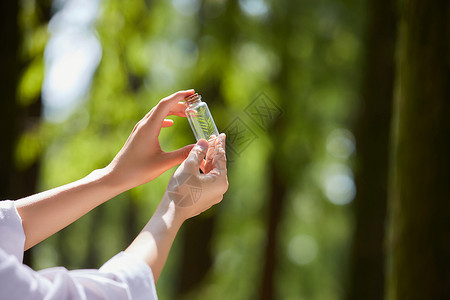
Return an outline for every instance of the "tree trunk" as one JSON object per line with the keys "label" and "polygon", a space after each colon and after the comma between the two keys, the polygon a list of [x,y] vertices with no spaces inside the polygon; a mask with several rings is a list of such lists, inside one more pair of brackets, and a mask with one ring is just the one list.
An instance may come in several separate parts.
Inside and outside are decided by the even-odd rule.
{"label": "tree trunk", "polygon": [[393,3],[388,0],[373,0],[368,2],[368,24],[366,32],[364,78],[362,84],[362,101],[355,125],[355,133],[357,148],[357,158],[355,174],[355,181],[357,189],[357,194],[354,200],[355,228],[353,239],[349,285],[347,299],[382,299],[384,294],[384,266],[385,256],[384,245],[386,210],[388,194],[388,174],[389,140],[392,106],[394,75],[394,54],[396,30],[396,16]]}
{"label": "tree trunk", "polygon": [[18,107],[16,100],[16,95],[20,69],[19,50],[20,33],[18,25],[19,3],[16,1],[2,1],[0,8],[0,22],[1,26],[0,37],[2,44],[0,48],[0,57],[2,68],[0,75],[1,84],[0,87],[0,127],[2,134],[2,141],[0,149],[0,191],[2,199],[8,198],[12,200],[15,196],[12,192],[12,181],[14,166],[14,152],[16,139],[18,134],[17,129],[16,122]]}
{"label": "tree trunk", "polygon": [[[3,1],[0,7],[0,39],[2,43],[0,50],[0,57],[2,68],[0,75],[0,121],[0,127],[2,134],[2,143],[0,149],[0,193],[2,199],[17,199],[35,193],[40,163],[39,157],[25,167],[21,168],[16,165],[15,156],[17,143],[22,134],[36,129],[40,122],[42,101],[39,94],[26,106],[19,104],[18,93],[18,87],[21,74],[27,67],[28,62],[21,57],[23,38],[19,21],[20,3],[16,1]],[[37,5],[40,21],[45,24],[49,21],[50,13],[50,4],[45,1],[38,1]],[[24,263],[31,266],[32,262],[31,250],[25,252]]]}
{"label": "tree trunk", "polygon": [[390,197],[390,231],[388,299],[450,299],[450,163],[449,159],[450,119],[450,79],[449,75],[450,5],[449,1],[435,0],[426,1],[410,0],[401,3],[401,22],[397,72],[394,145],[392,171],[393,179]]}
{"label": "tree trunk", "polygon": [[184,296],[198,288],[212,265],[212,259],[210,250],[216,217],[213,213],[212,215],[200,216],[185,222],[183,230],[183,242],[181,260],[181,269],[182,271],[176,293],[178,297]]}
{"label": "tree trunk", "polygon": [[[272,152],[269,158],[268,183],[270,187],[269,190],[267,210],[266,241],[262,274],[262,284],[259,291],[259,299],[264,300],[278,299],[276,281],[277,268],[279,264],[278,257],[280,257],[280,234],[279,230],[280,224],[283,219],[283,213],[287,204],[287,196],[288,192],[295,184],[291,179],[296,177],[295,173],[303,167],[304,163],[301,158],[302,151],[298,149],[296,160],[285,159],[290,156],[282,150],[283,143],[286,139],[289,127],[293,125],[289,123],[289,116],[286,115],[280,118],[276,118],[269,127],[265,129],[269,134],[271,141],[277,147]],[[299,5],[293,1],[286,1],[286,3],[280,4],[273,16],[272,24],[274,33],[285,33],[276,37],[278,41],[278,47],[277,51],[280,59],[280,70],[278,75],[274,79],[274,86],[277,86],[279,91],[279,100],[278,105],[288,112],[292,104],[288,99],[295,99],[294,89],[289,82],[289,76],[292,72],[294,58],[292,56],[287,46],[289,40],[295,36],[295,32],[291,25],[286,19],[294,19],[297,14]]]}
{"label": "tree trunk", "polygon": [[266,244],[264,259],[264,267],[262,275],[262,284],[260,292],[260,299],[265,300],[276,299],[275,278],[277,263],[279,234],[278,230],[286,200],[286,187],[283,181],[282,172],[276,162],[280,159],[276,154],[273,154],[271,160],[271,166],[269,170],[270,178],[270,182],[269,182],[271,189],[269,198],[268,211],[267,233]]}
{"label": "tree trunk", "polygon": [[[178,273],[178,284],[175,297],[178,298],[188,295],[197,289],[201,288],[202,283],[212,266],[213,260],[211,250],[218,210],[212,208],[209,212],[186,222],[183,226],[182,235],[182,240],[181,261]],[[239,29],[234,25],[228,23],[232,16],[238,16],[238,5],[237,1],[228,1],[225,6],[224,12],[221,16],[223,22],[228,25],[225,29],[220,21],[208,19],[207,8],[202,4],[199,13],[200,24],[198,37],[204,36],[206,31],[212,31],[216,33],[214,36],[222,46],[225,55],[231,55],[234,43],[233,38]],[[211,77],[206,80],[202,80],[194,79],[194,85],[196,89],[202,91],[202,95],[212,107],[223,104],[223,100],[221,93],[222,78],[220,73],[217,73],[217,77]]]}

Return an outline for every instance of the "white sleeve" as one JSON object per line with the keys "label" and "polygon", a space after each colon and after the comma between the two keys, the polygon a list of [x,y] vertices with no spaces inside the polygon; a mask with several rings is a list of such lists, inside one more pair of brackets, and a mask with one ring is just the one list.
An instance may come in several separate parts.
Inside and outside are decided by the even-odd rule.
{"label": "white sleeve", "polygon": [[8,254],[16,257],[18,261],[22,262],[24,249],[25,237],[22,225],[21,219],[16,209],[13,201],[5,200],[0,202],[0,248]]}
{"label": "white sleeve", "polygon": [[[98,270],[79,270],[69,271],[62,267],[51,268],[37,272],[22,264],[15,253],[17,246],[7,242],[5,238],[14,238],[14,231],[17,231],[17,217],[21,225],[20,218],[13,204],[7,203],[12,201],[0,201],[0,300],[13,299],[28,299],[32,300],[43,299],[49,300],[82,299],[157,299],[153,276],[150,267],[144,262],[122,252],[111,259]],[[15,234],[24,237],[22,226]],[[23,252],[23,242],[20,246]]]}

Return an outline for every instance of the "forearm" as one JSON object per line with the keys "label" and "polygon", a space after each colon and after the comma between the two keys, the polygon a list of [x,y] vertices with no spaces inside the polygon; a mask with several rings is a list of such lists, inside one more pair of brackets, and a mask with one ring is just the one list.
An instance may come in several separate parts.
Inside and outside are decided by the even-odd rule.
{"label": "forearm", "polygon": [[118,184],[115,184],[106,169],[100,170],[96,170],[85,177],[79,180],[63,186],[47,191],[17,200],[15,204],[21,218],[26,238],[25,245],[25,250],[35,245],[73,222],[94,208],[115,196],[123,191]]}
{"label": "forearm", "polygon": [[177,215],[173,202],[170,202],[163,198],[155,213],[138,236],[125,251],[126,252],[131,254],[135,257],[143,260],[149,265],[152,270],[155,282],[158,280],[176,235],[180,228],[184,220],[181,216]]}

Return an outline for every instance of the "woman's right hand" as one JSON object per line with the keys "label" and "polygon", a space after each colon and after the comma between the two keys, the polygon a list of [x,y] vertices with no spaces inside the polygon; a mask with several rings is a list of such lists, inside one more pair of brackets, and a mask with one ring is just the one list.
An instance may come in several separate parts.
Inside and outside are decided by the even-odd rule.
{"label": "woman's right hand", "polygon": [[[166,204],[175,208],[175,214],[182,218],[182,221],[199,214],[222,200],[224,194],[228,188],[225,148],[225,134],[220,134],[217,138],[209,142],[203,139],[199,140],[182,164],[176,170],[169,183],[163,198]],[[200,174],[200,167],[205,172]],[[206,157],[206,161],[202,160]]]}

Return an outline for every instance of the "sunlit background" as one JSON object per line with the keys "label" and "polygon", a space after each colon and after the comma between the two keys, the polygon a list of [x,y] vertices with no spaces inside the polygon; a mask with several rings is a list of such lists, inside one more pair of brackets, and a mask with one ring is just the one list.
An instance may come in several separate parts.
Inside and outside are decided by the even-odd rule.
{"label": "sunlit background", "polygon": [[[352,130],[355,112],[359,102],[364,8],[357,0],[283,1],[243,0],[236,1],[214,0],[130,1],[110,0],[56,0],[52,2],[50,23],[35,28],[29,39],[44,39],[43,63],[32,72],[43,72],[42,87],[43,113],[39,128],[24,140],[17,159],[25,165],[40,155],[39,191],[80,179],[96,168],[104,167],[120,149],[136,122],[163,97],[181,89],[195,88],[209,105],[219,130],[227,132],[229,145],[229,190],[220,205],[188,222],[178,236],[157,287],[160,299],[253,299],[260,295],[270,279],[277,299],[342,299],[345,293],[353,228],[352,203],[356,193],[353,166],[357,147]],[[33,249],[32,266],[37,269],[61,265],[71,268],[97,268],[129,243],[149,218],[159,202],[173,169],[156,180],[116,197]],[[162,131],[160,138],[163,149],[172,150],[195,141],[187,121],[174,116],[175,125]],[[34,86],[25,82],[22,89],[32,94]],[[22,21],[26,24],[32,17],[32,8]],[[251,114],[251,108],[262,108],[259,115]]]}

